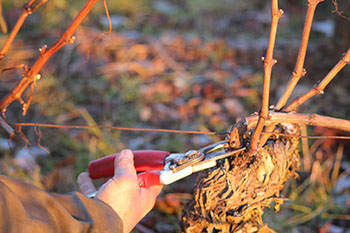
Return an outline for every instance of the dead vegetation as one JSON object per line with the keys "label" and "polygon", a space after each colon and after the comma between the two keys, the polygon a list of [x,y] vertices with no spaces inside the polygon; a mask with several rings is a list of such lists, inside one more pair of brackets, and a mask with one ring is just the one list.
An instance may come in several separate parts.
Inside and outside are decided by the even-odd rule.
{"label": "dead vegetation", "polygon": [[[51,56],[72,39],[75,29],[79,46],[76,50],[85,57],[69,65],[65,74],[75,74],[80,72],[84,76],[88,76],[95,68],[94,75],[103,75],[109,85],[121,90],[126,89],[138,90],[137,94],[125,91],[125,99],[127,104],[141,97],[144,105],[140,111],[138,120],[163,128],[173,122],[181,122],[181,127],[189,127],[206,131],[222,130],[236,117],[248,114],[237,98],[244,97],[247,105],[256,109],[259,93],[256,89],[260,84],[258,79],[260,74],[253,75],[239,68],[244,59],[248,64],[256,54],[246,56],[237,48],[233,48],[223,40],[206,42],[195,36],[190,40],[178,36],[164,35],[157,39],[150,37],[134,38],[115,33],[101,37],[101,31],[87,28],[77,28],[96,1],[88,1],[86,6],[68,30],[52,48],[42,47],[37,60],[31,68],[18,64],[24,60],[4,59],[2,64],[7,64],[3,72],[17,68],[24,68],[23,76],[15,87],[8,87],[10,93],[1,100],[0,107],[4,115],[14,101],[19,101],[25,116],[31,102],[41,104],[43,112],[50,109],[50,103],[43,101],[46,92],[53,92],[56,87],[54,79],[40,87],[39,72]],[[223,161],[217,168],[201,173],[197,180],[193,197],[184,209],[182,218],[184,229],[188,232],[257,232],[273,232],[261,221],[265,206],[277,209],[287,199],[280,193],[289,177],[297,177],[296,170],[300,162],[298,153],[299,131],[298,123],[328,127],[349,131],[350,121],[313,114],[299,114],[295,113],[299,106],[315,95],[323,94],[324,89],[329,83],[350,62],[350,49],[343,51],[345,54],[324,78],[304,95],[287,104],[289,98],[299,80],[305,75],[304,65],[313,17],[317,6],[321,1],[309,0],[305,25],[295,67],[288,86],[276,106],[270,107],[271,80],[272,68],[276,62],[273,55],[276,38],[277,24],[283,13],[278,7],[278,1],[272,0],[272,23],[267,52],[263,59],[264,65],[263,103],[260,112],[248,118],[248,128],[244,130],[237,126],[232,129],[229,150],[239,146],[250,148],[247,152],[228,160]],[[77,123],[69,120],[82,116],[91,127],[69,127],[62,124],[60,128],[91,128],[95,136],[92,141],[82,133],[77,135],[78,140],[89,141],[90,154],[96,153],[96,147],[107,154],[115,142],[98,130],[108,127],[93,127],[96,123],[92,116],[104,115],[101,109],[109,111],[116,105],[111,98],[97,103],[95,97],[91,115],[85,109],[79,109],[69,101],[69,112],[59,115],[56,122],[65,123]],[[39,147],[42,134],[39,130],[50,125],[37,123],[17,123],[8,119],[0,119],[1,126],[9,133],[16,132],[25,141],[26,137],[22,130],[26,126],[34,126]],[[325,160],[319,156],[314,165],[309,160],[305,169],[312,172],[312,180],[323,172],[322,162],[329,164],[331,160]],[[58,167],[44,182],[47,189],[54,189],[52,185],[60,180],[60,170]],[[196,73],[195,69],[200,70],[199,81],[192,81]],[[28,93],[26,101],[22,100],[22,95],[27,89]],[[197,115],[201,117],[200,123],[193,122]],[[38,87],[38,97],[34,93],[34,87]],[[104,94],[107,90],[103,88],[97,94]],[[29,12],[27,7],[22,13],[27,16]],[[120,123],[111,113],[113,122]],[[28,57],[34,54],[23,50]],[[67,94],[63,91],[62,99],[66,98]],[[35,9],[46,1],[40,1]],[[216,141],[219,136],[212,136]],[[92,93],[97,90],[91,87]],[[237,139],[232,145],[233,138]],[[90,64],[96,66],[91,69]],[[108,142],[98,143],[103,140]],[[1,52],[2,56],[7,52]]]}
{"label": "dead vegetation", "polygon": [[[276,138],[270,139],[264,147],[260,149],[258,153],[252,156],[247,153],[243,153],[232,158],[224,161],[216,168],[203,172],[198,176],[195,188],[195,192],[192,200],[188,202],[184,209],[183,216],[183,224],[185,232],[267,232],[269,228],[263,224],[262,217],[265,207],[272,207],[277,211],[286,199],[280,195],[286,181],[290,178],[298,178],[296,171],[300,164],[299,152],[298,149],[299,139],[293,138]],[[293,134],[299,134],[298,126],[290,124],[282,124],[278,126],[282,133]],[[242,135],[245,139],[242,143],[244,147],[250,139]]]}

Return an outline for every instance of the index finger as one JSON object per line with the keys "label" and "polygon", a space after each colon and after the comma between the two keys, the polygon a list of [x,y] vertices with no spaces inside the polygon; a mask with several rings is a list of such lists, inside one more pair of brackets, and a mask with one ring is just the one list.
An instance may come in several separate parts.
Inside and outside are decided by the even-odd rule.
{"label": "index finger", "polygon": [[79,188],[84,195],[87,195],[93,193],[97,191],[93,183],[92,182],[91,178],[90,178],[88,173],[84,172],[78,176],[77,181]]}

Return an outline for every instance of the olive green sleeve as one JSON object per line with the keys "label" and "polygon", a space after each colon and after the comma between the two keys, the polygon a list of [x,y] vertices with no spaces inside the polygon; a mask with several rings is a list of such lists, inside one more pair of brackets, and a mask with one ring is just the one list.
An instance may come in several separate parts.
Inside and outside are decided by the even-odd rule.
{"label": "olive green sleeve", "polygon": [[45,232],[65,232],[69,233],[82,232],[113,232],[122,233],[122,223],[120,218],[110,206],[100,201],[87,198],[82,193],[74,192],[65,195],[51,194],[37,188],[29,184],[4,176],[0,176],[0,232],[34,232],[38,233]]}

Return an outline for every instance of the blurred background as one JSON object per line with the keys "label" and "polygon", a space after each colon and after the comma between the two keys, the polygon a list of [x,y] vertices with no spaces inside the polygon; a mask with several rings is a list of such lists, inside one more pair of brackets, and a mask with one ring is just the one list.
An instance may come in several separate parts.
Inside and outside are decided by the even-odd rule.
{"label": "blurred background", "polygon": [[[42,78],[36,83],[32,103],[26,116],[22,116],[21,105],[16,101],[7,109],[6,118],[9,123],[28,122],[69,125],[101,125],[148,128],[158,128],[226,132],[237,118],[247,116],[259,110],[263,77],[263,65],[261,61],[267,46],[270,23],[270,1],[248,0],[223,0],[219,1],[201,0],[114,0],[107,2],[112,24],[112,32],[108,36],[109,25],[102,2],[98,2],[75,34],[75,42],[64,47],[49,60],[40,73]],[[9,136],[1,127],[0,132],[0,173],[23,180],[51,192],[66,193],[77,189],[76,178],[79,173],[87,170],[88,161],[129,148],[134,149],[155,149],[181,153],[223,139],[219,136],[134,132],[93,129],[86,130],[22,127],[21,131],[28,138],[29,145],[19,136],[9,141]],[[264,218],[270,227],[278,232],[350,232],[350,141],[329,140],[303,140],[300,146],[302,160],[299,179],[288,181],[282,194],[289,199],[278,214],[267,208]],[[63,33],[85,3],[84,1],[50,0],[28,17],[6,56],[0,63],[0,70],[11,68],[0,75],[0,98],[6,96],[15,86],[21,78],[23,68],[18,68],[22,63],[30,67],[39,55],[38,49],[45,44],[51,46]],[[335,8],[334,1],[327,0],[318,5],[313,25],[305,66],[307,74],[300,82],[294,93],[294,97],[306,92],[335,65],[350,46],[350,21],[333,12]],[[284,0],[279,3],[285,13],[279,24],[275,53],[274,57],[279,61],[273,70],[271,93],[271,104],[275,104],[283,91],[294,68],[307,5],[307,0]],[[136,228],[133,232],[180,232],[180,219],[182,206],[191,196],[195,176],[186,179],[166,187],[157,201],[156,207]],[[302,113],[317,113],[350,120],[350,67],[346,66],[328,86],[324,95],[314,97],[299,108]],[[2,11],[0,45],[7,39],[6,29],[11,30],[22,11],[25,0],[2,1]],[[304,127],[308,135],[349,135],[349,133],[331,129]],[[339,10],[344,12],[344,16],[350,17],[350,1],[338,0]],[[27,90],[24,99],[30,94]]]}

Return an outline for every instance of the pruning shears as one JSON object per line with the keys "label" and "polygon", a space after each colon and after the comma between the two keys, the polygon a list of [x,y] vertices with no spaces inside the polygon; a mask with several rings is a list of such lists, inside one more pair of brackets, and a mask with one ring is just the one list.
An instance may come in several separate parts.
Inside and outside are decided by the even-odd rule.
{"label": "pruning shears", "polygon": [[[147,188],[151,186],[160,185],[167,185],[184,178],[196,172],[216,166],[217,160],[225,158],[241,152],[245,150],[245,148],[236,149],[232,151],[226,152],[224,148],[226,141],[222,141],[215,143],[197,150],[190,150],[185,153],[170,153],[166,151],[150,150],[143,150],[133,151],[134,155],[134,164],[135,168],[138,173],[138,186]],[[90,178],[95,179],[110,177],[114,176],[114,160],[117,154],[113,154],[90,162],[88,167]]]}

